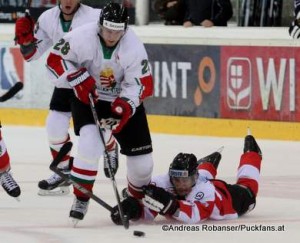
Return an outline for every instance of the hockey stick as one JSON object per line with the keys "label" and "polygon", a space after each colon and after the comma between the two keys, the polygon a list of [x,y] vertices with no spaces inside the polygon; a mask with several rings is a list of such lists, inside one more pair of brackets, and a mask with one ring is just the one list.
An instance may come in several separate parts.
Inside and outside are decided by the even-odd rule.
{"label": "hockey stick", "polygon": [[104,147],[104,152],[106,156],[108,159],[108,169],[112,183],[114,191],[117,201],[118,208],[123,225],[125,229],[128,229],[129,227],[129,220],[128,220],[126,215],[124,215],[123,209],[122,209],[120,196],[118,191],[116,182],[112,169],[110,162],[110,157],[109,157],[107,149],[105,145],[105,141],[103,133],[101,129],[101,128],[95,106],[91,92],[89,95],[90,105],[91,110],[93,115],[94,121],[96,125],[98,128],[99,135]]}
{"label": "hockey stick", "polygon": [[32,0],[28,0],[26,5],[25,12],[25,16],[28,17],[30,16],[30,9]]}
{"label": "hockey stick", "polygon": [[58,163],[62,160],[65,155],[71,150],[73,144],[71,142],[67,142],[69,143],[64,144],[53,161],[52,162],[50,166],[50,169],[57,174],[67,182],[71,184],[80,191],[95,201],[109,211],[112,212],[113,208],[105,202],[90,191],[85,188],[73,180],[67,175],[57,168]]}
{"label": "hockey stick", "polygon": [[5,94],[0,97],[0,102],[4,102],[11,98],[19,92],[23,87],[23,83],[22,82],[18,82],[14,84],[15,85],[11,87]]}

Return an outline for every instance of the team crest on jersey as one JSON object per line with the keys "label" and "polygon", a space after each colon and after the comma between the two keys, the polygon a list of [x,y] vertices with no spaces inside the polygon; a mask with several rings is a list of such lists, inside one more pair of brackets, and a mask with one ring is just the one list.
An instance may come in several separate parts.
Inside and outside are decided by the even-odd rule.
{"label": "team crest on jersey", "polygon": [[204,196],[204,193],[202,192],[198,192],[195,196],[196,201],[197,200],[201,200]]}
{"label": "team crest on jersey", "polygon": [[116,85],[116,81],[114,76],[113,69],[109,68],[106,68],[100,72],[100,78],[101,86],[104,88],[109,89],[113,89]]}

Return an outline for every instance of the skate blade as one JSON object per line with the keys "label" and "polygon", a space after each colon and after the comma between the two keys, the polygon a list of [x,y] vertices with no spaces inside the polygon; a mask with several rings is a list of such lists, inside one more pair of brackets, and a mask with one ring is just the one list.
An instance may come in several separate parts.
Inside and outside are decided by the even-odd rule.
{"label": "skate blade", "polygon": [[21,201],[20,198],[21,197],[15,197],[15,200],[19,202]]}
{"label": "skate blade", "polygon": [[43,196],[61,196],[68,195],[70,192],[69,186],[65,186],[67,187],[61,187],[51,190],[47,190],[41,189],[38,191],[38,195]]}
{"label": "skate blade", "polygon": [[216,151],[221,154],[224,148],[224,146],[221,147]]}
{"label": "skate blade", "polygon": [[77,228],[76,227],[79,221],[79,219],[73,218],[71,218],[71,222],[73,226],[73,228]]}
{"label": "skate blade", "polygon": [[247,129],[247,135],[252,135],[251,128],[249,126]]}

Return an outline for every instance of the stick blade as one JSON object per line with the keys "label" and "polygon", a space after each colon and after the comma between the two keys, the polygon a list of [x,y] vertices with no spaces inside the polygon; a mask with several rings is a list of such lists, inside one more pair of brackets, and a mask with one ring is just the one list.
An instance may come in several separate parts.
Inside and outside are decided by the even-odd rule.
{"label": "stick blade", "polygon": [[11,90],[8,90],[5,94],[0,97],[0,102],[4,102],[11,98],[19,92],[23,87],[23,83],[21,82],[17,82],[14,86],[9,89]]}

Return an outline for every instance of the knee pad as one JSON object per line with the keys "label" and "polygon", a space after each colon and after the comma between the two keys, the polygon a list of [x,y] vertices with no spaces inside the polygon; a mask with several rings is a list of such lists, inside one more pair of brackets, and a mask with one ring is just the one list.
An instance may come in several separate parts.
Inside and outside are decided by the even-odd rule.
{"label": "knee pad", "polygon": [[50,144],[54,144],[61,143],[67,140],[69,136],[68,131],[70,123],[71,113],[69,112],[63,112],[55,111],[51,110],[48,115],[46,122],[46,126],[48,137]]}
{"label": "knee pad", "polygon": [[144,185],[150,184],[149,183],[151,179],[153,168],[153,164],[152,153],[148,154],[135,156],[127,156],[127,176],[129,183],[137,187],[141,187]]}
{"label": "knee pad", "polygon": [[100,138],[98,128],[94,125],[84,125],[80,130],[80,134],[78,142],[78,154],[77,156],[80,160],[85,162],[89,164],[98,164],[99,157],[104,154],[103,153],[104,147]]}

